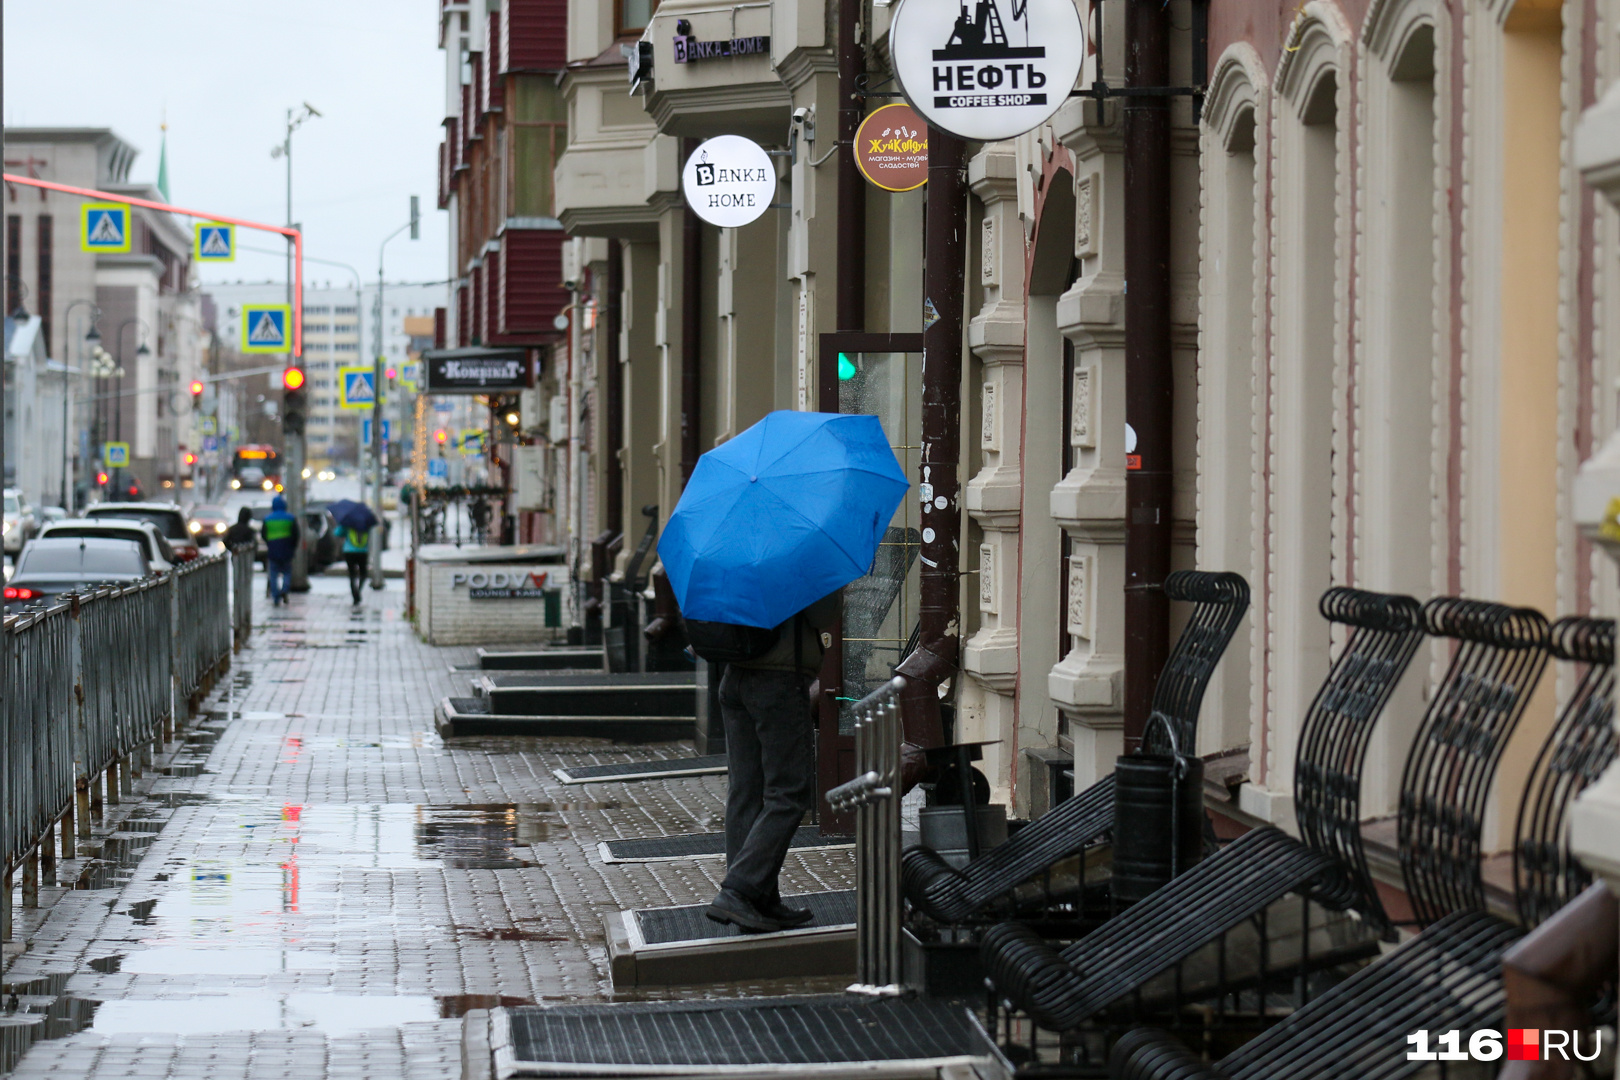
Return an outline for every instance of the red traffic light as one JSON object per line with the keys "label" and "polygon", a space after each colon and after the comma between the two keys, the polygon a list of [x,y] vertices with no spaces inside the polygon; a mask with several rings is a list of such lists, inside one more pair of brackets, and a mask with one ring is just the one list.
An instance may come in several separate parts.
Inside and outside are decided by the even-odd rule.
{"label": "red traffic light", "polygon": [[109,474],[103,471],[104,472],[97,472],[96,481],[98,485],[103,486],[107,485],[110,479]]}
{"label": "red traffic light", "polygon": [[283,385],[286,390],[294,391],[302,389],[305,384],[305,374],[299,367],[288,367],[283,374]]}
{"label": "red traffic light", "polygon": [[434,434],[435,441],[440,444],[446,443],[448,438],[447,432],[443,429],[437,429]]}
{"label": "red traffic light", "polygon": [[187,452],[184,456],[184,463],[187,465],[194,465],[197,459],[195,453]]}
{"label": "red traffic light", "polygon": [[190,384],[190,393],[194,398],[199,397],[204,393],[205,385],[202,380],[193,380]]}
{"label": "red traffic light", "polygon": [[385,370],[385,377],[389,380],[395,380],[397,377],[397,369],[390,367]]}

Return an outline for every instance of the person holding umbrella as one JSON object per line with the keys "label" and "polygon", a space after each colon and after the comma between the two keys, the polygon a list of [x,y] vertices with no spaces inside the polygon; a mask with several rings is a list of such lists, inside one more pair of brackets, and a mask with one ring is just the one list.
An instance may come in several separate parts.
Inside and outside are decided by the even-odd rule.
{"label": "person holding umbrella", "polygon": [[659,542],[659,556],[680,605],[689,641],[697,655],[726,667],[720,683],[720,702],[727,743],[726,876],[706,915],[750,933],[771,932],[808,923],[812,912],[786,906],[778,889],[780,871],[796,831],[815,796],[815,762],[809,686],[820,666],[824,633],[839,621],[839,589],[867,573],[894,512],[909,486],[876,416],[778,411],[701,457]]}
{"label": "person holding umbrella", "polygon": [[330,504],[327,509],[342,534],[342,552],[347,568],[353,604],[357,606],[362,603],[362,590],[368,574],[370,530],[378,523],[375,514],[364,504],[350,500],[339,500]]}

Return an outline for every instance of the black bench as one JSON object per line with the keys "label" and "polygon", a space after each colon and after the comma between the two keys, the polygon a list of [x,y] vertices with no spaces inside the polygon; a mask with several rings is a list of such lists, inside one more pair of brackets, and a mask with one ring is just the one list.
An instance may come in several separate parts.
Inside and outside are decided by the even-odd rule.
{"label": "black bench", "polygon": [[[914,845],[902,854],[902,887],[907,900],[916,911],[942,923],[961,923],[973,918],[1026,882],[1106,837],[1113,824],[1114,783],[1111,775],[1070,798],[1019,831],[1011,838],[958,871],[930,849]],[[1230,572],[1178,571],[1167,578],[1164,589],[1171,600],[1194,603],[1195,607],[1164,666],[1154,694],[1153,711],[1172,720],[1184,746],[1192,746],[1203,695],[1216,666],[1246,612],[1249,602],[1249,587],[1241,576]]]}

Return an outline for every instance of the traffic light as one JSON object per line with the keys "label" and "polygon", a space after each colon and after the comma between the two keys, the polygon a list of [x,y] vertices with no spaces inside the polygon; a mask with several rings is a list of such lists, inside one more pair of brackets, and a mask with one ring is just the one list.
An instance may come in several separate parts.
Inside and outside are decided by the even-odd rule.
{"label": "traffic light", "polygon": [[96,478],[96,482],[98,486],[105,487],[109,482],[110,478],[108,472],[102,471],[97,473]]}
{"label": "traffic light", "polygon": [[194,401],[200,399],[203,394],[206,386],[202,380],[192,380],[189,386],[190,393]]}
{"label": "traffic light", "polygon": [[191,452],[187,452],[184,456],[184,464],[188,466],[192,466],[196,464],[197,457],[195,453]]}
{"label": "traffic light", "polygon": [[446,430],[442,429],[437,429],[434,434],[435,442],[441,445],[446,444],[448,440],[448,434]]}
{"label": "traffic light", "polygon": [[283,432],[290,435],[301,435],[304,431],[307,410],[306,377],[302,369],[296,365],[285,368],[282,379],[284,388],[283,417]]}

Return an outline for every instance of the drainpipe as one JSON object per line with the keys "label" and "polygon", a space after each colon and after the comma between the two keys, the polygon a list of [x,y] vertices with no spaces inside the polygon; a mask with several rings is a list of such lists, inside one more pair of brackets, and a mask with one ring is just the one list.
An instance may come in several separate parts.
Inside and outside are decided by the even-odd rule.
{"label": "drainpipe", "polygon": [[[845,148],[837,157],[836,260],[837,264],[836,325],[839,332],[859,332],[865,330],[865,264],[864,257],[865,209],[865,182],[858,169],[853,150],[863,111],[863,102],[858,92],[857,80],[865,64],[859,36],[862,4],[857,0],[838,0],[838,145]],[[837,411],[836,402],[822,404],[824,410]]]}
{"label": "drainpipe", "polygon": [[623,284],[623,246],[617,238],[608,240],[605,309],[606,348],[603,364],[605,426],[604,465],[604,531],[615,534],[623,529],[622,515],[623,469],[621,454],[623,446],[623,376],[621,365],[622,300]]}
{"label": "drainpipe", "polygon": [[[694,210],[687,206],[683,209],[682,264],[681,416],[681,480],[683,489],[695,468],[700,452],[700,346],[701,288],[701,222]],[[697,147],[697,139],[683,139],[682,160],[688,159]]]}
{"label": "drainpipe", "polygon": [[967,217],[966,150],[964,141],[930,127],[925,236],[925,296],[936,320],[924,330],[919,484],[917,492],[921,505],[919,645],[897,670],[909,680],[903,710],[906,742],[925,748],[944,743],[937,690],[940,682],[956,673],[959,660],[960,626],[958,603],[960,516],[958,469],[960,442],[963,319]]}
{"label": "drainpipe", "polygon": [[[1125,301],[1126,421],[1136,436],[1135,458],[1129,460],[1126,484],[1124,740],[1127,753],[1139,746],[1158,675],[1168,655],[1169,603],[1162,586],[1170,570],[1172,465],[1172,361],[1170,331],[1170,98],[1160,95],[1135,95],[1124,98],[1125,262]],[[1168,12],[1157,0],[1129,0],[1126,31],[1126,86],[1136,88],[1169,86]]]}

